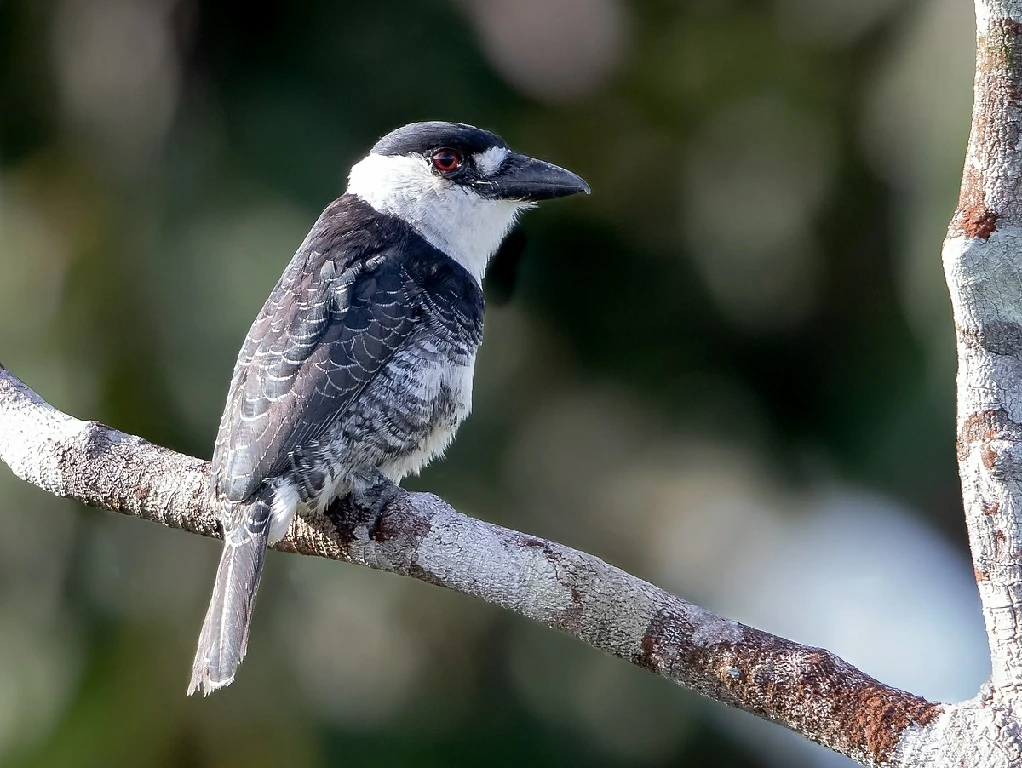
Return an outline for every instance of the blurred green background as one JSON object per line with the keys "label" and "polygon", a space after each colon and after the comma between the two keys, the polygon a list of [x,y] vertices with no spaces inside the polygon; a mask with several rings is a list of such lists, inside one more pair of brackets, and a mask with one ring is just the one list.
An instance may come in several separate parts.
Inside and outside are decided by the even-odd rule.
{"label": "blurred green background", "polygon": [[[476,0],[249,4],[238,0],[0,0],[0,360],[60,409],[208,458],[236,352],[256,311],[319,211],[344,189],[346,171],[385,131],[417,119],[463,120],[499,132],[516,148],[572,168],[592,183],[592,197],[551,203],[525,217],[522,261],[501,260],[489,284],[486,338],[477,367],[475,411],[447,457],[410,484],[441,493],[462,511],[587,550],[692,600],[768,630],[829,648],[887,682],[941,700],[972,696],[987,673],[985,641],[967,554],[954,455],[954,343],[939,250],[956,199],[969,121],[974,32],[971,3],[954,0]],[[422,583],[336,564],[270,554],[247,661],[236,684],[206,701],[183,696],[219,549],[216,543],[52,498],[0,472],[0,764],[15,766],[841,766],[845,761],[520,618]]]}

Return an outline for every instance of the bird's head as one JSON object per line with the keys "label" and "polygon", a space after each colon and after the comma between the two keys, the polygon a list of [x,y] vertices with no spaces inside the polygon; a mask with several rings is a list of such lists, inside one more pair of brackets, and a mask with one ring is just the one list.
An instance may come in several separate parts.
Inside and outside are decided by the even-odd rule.
{"label": "bird's head", "polygon": [[534,205],[537,201],[591,191],[585,181],[576,174],[552,164],[511,151],[506,142],[493,133],[464,124],[443,122],[412,123],[389,133],[377,142],[368,156],[351,168],[347,192],[361,198],[378,211],[404,220],[435,247],[461,263],[480,282],[487,263],[522,211]]}

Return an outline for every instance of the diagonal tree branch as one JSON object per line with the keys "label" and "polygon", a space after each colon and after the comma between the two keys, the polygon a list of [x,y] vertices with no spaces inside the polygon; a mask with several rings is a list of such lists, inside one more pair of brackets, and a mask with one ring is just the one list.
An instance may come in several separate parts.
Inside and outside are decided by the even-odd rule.
{"label": "diagonal tree branch", "polygon": [[[334,559],[409,576],[476,597],[562,630],[593,646],[724,703],[784,725],[867,766],[888,764],[905,729],[931,724],[942,707],[876,681],[825,650],[803,646],[710,613],[583,552],[462,515],[434,495],[399,491],[377,514],[346,502],[335,504],[322,520],[297,519],[276,549]],[[221,534],[207,494],[209,464],[160,447],[94,422],[82,422],[56,410],[0,365],[0,458],[21,478],[55,494],[202,535],[217,537]]]}

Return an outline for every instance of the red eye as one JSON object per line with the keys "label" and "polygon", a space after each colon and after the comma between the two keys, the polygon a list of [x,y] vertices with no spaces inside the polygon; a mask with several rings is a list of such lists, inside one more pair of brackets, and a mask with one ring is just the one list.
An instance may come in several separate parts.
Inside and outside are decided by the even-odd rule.
{"label": "red eye", "polygon": [[444,148],[436,151],[432,156],[432,161],[435,168],[439,171],[444,173],[448,173],[453,171],[460,167],[463,161],[462,155],[457,151],[452,149]]}

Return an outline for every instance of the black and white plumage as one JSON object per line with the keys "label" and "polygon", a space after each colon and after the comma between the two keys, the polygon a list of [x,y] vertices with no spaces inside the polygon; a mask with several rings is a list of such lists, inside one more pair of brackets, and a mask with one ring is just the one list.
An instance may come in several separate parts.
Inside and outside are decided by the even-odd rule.
{"label": "black and white plumage", "polygon": [[250,329],[238,359],[216,441],[212,465],[212,493],[220,508],[225,544],[199,642],[188,692],[209,693],[232,682],[246,650],[251,615],[267,544],[282,538],[295,512],[318,514],[339,496],[369,488],[382,478],[397,482],[443,452],[470,410],[475,353],[482,339],[483,303],[481,283],[486,264],[523,210],[539,200],[590,191],[582,178],[559,167],[514,153],[499,136],[461,123],[414,123],[388,134],[351,170],[347,192],[326,208],[282,275]]}

